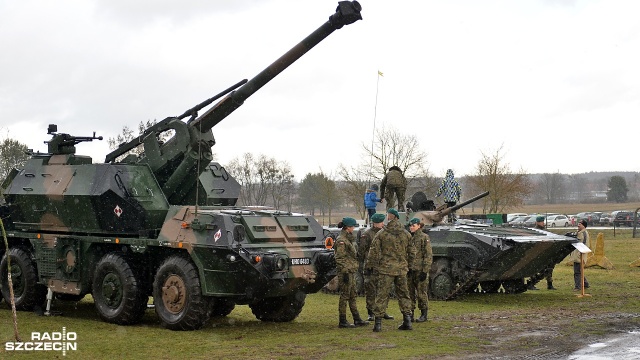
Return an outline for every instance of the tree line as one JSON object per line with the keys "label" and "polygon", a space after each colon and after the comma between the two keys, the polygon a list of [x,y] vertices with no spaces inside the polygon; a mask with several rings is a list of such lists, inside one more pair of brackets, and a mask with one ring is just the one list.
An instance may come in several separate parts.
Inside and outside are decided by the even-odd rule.
{"label": "tree line", "polygon": [[[291,166],[286,162],[261,154],[243,153],[223,166],[242,186],[238,205],[268,206],[289,211],[298,211],[326,217],[331,221],[333,211],[346,207],[353,209],[361,218],[365,218],[363,195],[371,184],[379,184],[388,169],[394,165],[400,167],[408,180],[407,201],[416,191],[422,191],[429,197],[435,194],[442,179],[429,173],[427,156],[420,148],[419,139],[414,134],[405,134],[394,128],[377,128],[371,145],[361,144],[361,163],[353,165],[338,164],[336,168],[327,173],[320,168],[318,172],[306,174],[302,180],[295,179]],[[459,178],[463,188],[463,198],[469,198],[488,190],[491,194],[472,205],[481,208],[483,213],[502,213],[526,203],[564,203],[576,198],[581,199],[588,198],[595,185],[580,175],[566,175],[558,173],[527,174],[524,169],[513,170],[505,160],[503,148],[499,148],[490,152],[482,152],[474,173]],[[6,137],[0,144],[0,179],[6,178],[12,168],[21,168],[28,158],[27,146]],[[607,202],[628,202],[630,189],[624,176],[615,175],[608,178],[606,184],[598,181],[598,189],[604,189]],[[135,133],[126,126],[120,135],[107,139],[111,149],[115,149],[119,144],[133,139]],[[139,125],[138,129],[140,134],[156,121],[148,121]],[[632,180],[635,190],[640,183],[640,177],[637,173]],[[140,154],[141,149],[134,149],[135,154]]]}

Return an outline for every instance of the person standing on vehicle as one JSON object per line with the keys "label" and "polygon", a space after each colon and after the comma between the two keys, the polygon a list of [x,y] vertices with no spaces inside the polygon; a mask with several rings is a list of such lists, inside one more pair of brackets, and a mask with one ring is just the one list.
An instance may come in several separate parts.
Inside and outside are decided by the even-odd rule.
{"label": "person standing on vehicle", "polygon": [[412,330],[411,321],[411,303],[407,283],[408,259],[415,257],[415,249],[409,245],[411,234],[399,223],[399,212],[392,208],[387,211],[388,224],[376,234],[371,245],[365,268],[370,269],[378,274],[378,280],[376,296],[376,305],[374,311],[375,319],[374,332],[381,331],[382,320],[388,305],[389,295],[394,284],[400,309],[403,315],[403,322],[397,329],[402,330]]}
{"label": "person standing on vehicle", "polygon": [[[433,254],[429,236],[422,230],[424,225],[418,218],[412,218],[409,222],[409,231],[413,234],[409,245],[415,249],[415,255],[409,264],[408,279],[408,286],[411,302],[411,320],[419,323],[427,321],[428,307],[428,296],[427,292],[429,283],[429,273],[433,259]],[[418,308],[422,311],[419,318],[415,320],[414,311],[416,304],[417,299]]]}
{"label": "person standing on vehicle", "polygon": [[[361,236],[358,245],[358,257],[361,264],[363,264],[363,272],[364,288],[368,317],[367,321],[374,321],[374,314],[377,280],[377,274],[370,268],[365,267],[371,244],[375,236],[384,226],[385,215],[381,214],[374,214],[371,218],[372,227],[366,230]],[[383,316],[384,319],[394,319],[394,317],[389,315],[385,312]]]}
{"label": "person standing on vehicle", "polygon": [[[586,262],[586,257],[580,256],[582,255],[579,250],[575,249],[571,254],[571,259],[573,260],[574,280],[574,291],[578,291],[582,290],[581,278],[582,272],[581,261]],[[586,229],[588,224],[586,219],[581,219],[578,224],[578,231],[576,235],[576,238],[586,245],[589,239],[589,234]],[[589,284],[585,275],[584,280],[584,287],[589,289]]]}
{"label": "person standing on vehicle", "polygon": [[[447,169],[445,178],[442,181],[440,186],[436,194],[436,198],[444,194],[444,201],[447,205],[448,208],[453,207],[459,201],[461,194],[461,188],[458,182],[454,177],[453,169]],[[449,221],[454,223],[455,219],[455,212],[449,213]]]}
{"label": "person standing on vehicle", "polygon": [[[553,278],[552,276],[555,264],[551,264],[550,266],[546,268],[541,272],[535,275],[528,281],[527,286],[527,290],[540,290],[534,286],[535,284],[544,278],[547,282],[547,290],[557,290],[553,285]],[[544,230],[546,229],[545,224],[545,216],[537,216],[536,219],[535,229]]]}
{"label": "person standing on vehicle", "polygon": [[376,209],[377,203],[381,202],[382,198],[377,198],[378,185],[374,184],[368,189],[367,189],[364,195],[364,204],[368,214],[368,222],[370,226],[372,223],[372,219],[371,221],[372,216],[376,213]]}
{"label": "person standing on vehicle", "polygon": [[401,169],[397,166],[392,166],[385,175],[382,180],[380,190],[382,196],[386,201],[386,209],[388,210],[395,207],[395,197],[397,197],[398,203],[398,211],[405,211],[404,206],[405,194],[407,186],[407,181]]}
{"label": "person standing on vehicle", "polygon": [[[354,228],[357,224],[356,220],[350,217],[345,217],[338,225],[342,230],[335,243],[335,259],[337,267],[338,277],[338,285],[340,290],[339,307],[339,328],[352,328],[356,326],[363,326],[369,323],[361,319],[357,308],[356,279],[356,271],[358,270],[357,253],[353,232]],[[346,312],[347,302],[354,320],[354,324],[348,323],[346,319]]]}

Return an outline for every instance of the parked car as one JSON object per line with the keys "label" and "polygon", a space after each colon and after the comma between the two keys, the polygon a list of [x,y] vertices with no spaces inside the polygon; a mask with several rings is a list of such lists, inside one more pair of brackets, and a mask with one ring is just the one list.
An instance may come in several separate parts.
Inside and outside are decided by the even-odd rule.
{"label": "parked car", "polygon": [[510,222],[509,223],[511,226],[520,227],[524,226],[524,221],[530,217],[531,216],[527,215],[525,216],[519,216],[515,218]]}
{"label": "parked car", "polygon": [[523,226],[526,227],[534,227],[536,224],[536,218],[541,215],[532,215],[527,217],[526,217],[523,222]]}
{"label": "parked car", "polygon": [[630,211],[618,211],[613,221],[615,227],[626,226],[632,226],[633,224],[634,216],[634,212]]}
{"label": "parked car", "polygon": [[506,222],[509,223],[513,220],[518,217],[525,216],[529,215],[525,213],[509,213],[511,214],[507,214],[507,218]]}
{"label": "parked car", "polygon": [[592,225],[600,223],[599,222],[599,217],[596,213],[590,212],[577,213],[578,221],[584,220],[583,219],[587,221],[588,225]]}
{"label": "parked car", "polygon": [[559,214],[561,215],[553,215],[547,216],[546,221],[546,226],[549,227],[567,227],[570,225],[570,221],[568,217],[565,215]]}
{"label": "parked car", "polygon": [[577,224],[579,220],[577,214],[575,215],[567,215],[569,219],[570,225],[573,226],[577,226]]}
{"label": "parked car", "polygon": [[599,221],[599,225],[604,226],[608,226],[612,224],[612,218],[610,213],[603,213],[600,217]]}

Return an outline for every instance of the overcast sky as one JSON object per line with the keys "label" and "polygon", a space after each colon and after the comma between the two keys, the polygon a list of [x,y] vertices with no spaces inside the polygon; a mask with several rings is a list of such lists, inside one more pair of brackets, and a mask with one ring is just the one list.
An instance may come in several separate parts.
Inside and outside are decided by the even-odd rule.
{"label": "overcast sky", "polygon": [[[223,164],[244,153],[263,154],[290,163],[298,181],[308,172],[333,172],[339,163],[356,164],[365,161],[361,145],[370,146],[374,124],[418,135],[432,174],[442,177],[449,167],[458,175],[473,174],[482,152],[492,154],[501,146],[511,169],[533,173],[548,172],[577,173],[593,171],[640,171],[637,159],[640,109],[640,1],[490,1],[361,1],[363,20],[336,31],[246,101],[244,105],[214,128],[216,158]],[[35,150],[46,151],[47,123],[57,123],[59,131],[84,136],[96,134],[114,138],[124,126],[137,127],[138,122],[178,115],[242,79],[251,78],[325,22],[335,10],[338,1],[252,0],[149,0],[141,1],[97,0],[0,0],[0,138],[13,137]],[[109,150],[106,141],[78,145],[78,151],[101,163]]]}

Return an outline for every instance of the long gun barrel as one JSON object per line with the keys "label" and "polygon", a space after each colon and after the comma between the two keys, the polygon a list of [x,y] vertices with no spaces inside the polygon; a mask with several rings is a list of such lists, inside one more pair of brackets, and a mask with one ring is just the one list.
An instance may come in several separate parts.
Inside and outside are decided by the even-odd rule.
{"label": "long gun barrel", "polygon": [[[189,204],[194,198],[199,198],[197,185],[199,177],[213,158],[211,147],[216,143],[211,129],[244,103],[244,101],[298,59],[336,30],[362,19],[361,6],[357,1],[340,1],[335,13],[329,17],[329,20],[249,81],[243,80],[209,99],[184,112],[182,115],[169,117],[146,129],[141,135],[126,143],[121,144],[117,149],[107,155],[104,163],[112,163],[125,154],[139,145],[144,144],[144,153],[138,156],[134,162],[147,164],[153,172],[164,193],[171,204]],[[159,134],[169,130],[174,130],[174,136],[166,142],[159,141]],[[198,112],[219,99],[220,100],[198,118]],[[190,117],[186,124],[182,119]],[[127,158],[127,162],[134,161]],[[202,184],[203,189],[207,188]]]}
{"label": "long gun barrel", "polygon": [[468,200],[451,207],[441,210],[441,214],[444,216],[465,206],[476,201],[489,195],[489,191],[487,191],[472,198]]}
{"label": "long gun barrel", "polygon": [[188,122],[202,133],[212,128],[231,113],[243,104],[246,99],[275,77],[281,72],[329,35],[334,31],[363,18],[360,13],[362,7],[357,1],[340,1],[335,13],[329,17],[329,20],[253,78],[240,88],[230,94],[222,100],[200,117]]}

